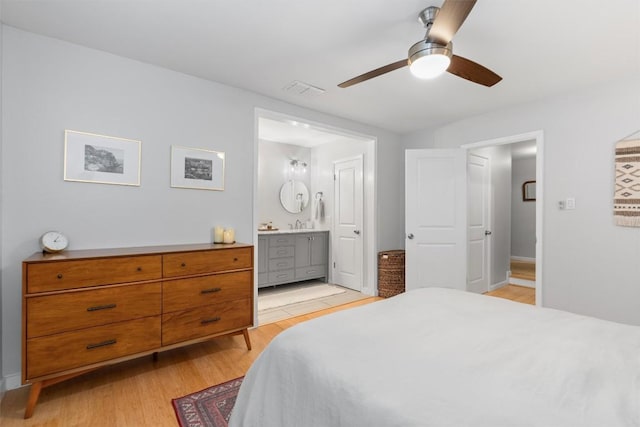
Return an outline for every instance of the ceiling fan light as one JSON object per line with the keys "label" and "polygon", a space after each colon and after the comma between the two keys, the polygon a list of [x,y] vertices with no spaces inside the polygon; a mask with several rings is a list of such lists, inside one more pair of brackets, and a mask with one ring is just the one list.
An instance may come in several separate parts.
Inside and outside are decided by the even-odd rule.
{"label": "ceiling fan light", "polygon": [[450,59],[447,55],[439,54],[432,54],[423,56],[412,62],[410,68],[411,73],[416,77],[423,79],[429,79],[434,78],[444,73],[450,65]]}
{"label": "ceiling fan light", "polygon": [[446,71],[450,65],[452,53],[451,48],[451,43],[445,46],[426,40],[422,40],[412,46],[409,52],[409,58],[410,70],[414,76],[423,79],[429,79],[437,77]]}

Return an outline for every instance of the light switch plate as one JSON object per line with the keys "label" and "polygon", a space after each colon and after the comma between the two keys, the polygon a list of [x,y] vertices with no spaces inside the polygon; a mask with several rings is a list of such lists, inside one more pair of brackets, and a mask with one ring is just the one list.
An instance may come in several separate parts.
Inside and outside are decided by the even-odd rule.
{"label": "light switch plate", "polygon": [[575,204],[575,198],[567,198],[566,201],[566,208],[567,210],[571,210],[575,209],[576,205]]}

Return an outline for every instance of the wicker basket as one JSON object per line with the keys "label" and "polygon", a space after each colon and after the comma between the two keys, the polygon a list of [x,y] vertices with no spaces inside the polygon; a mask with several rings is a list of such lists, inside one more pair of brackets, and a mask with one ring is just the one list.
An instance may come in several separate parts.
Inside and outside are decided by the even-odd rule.
{"label": "wicker basket", "polygon": [[386,298],[397,295],[405,291],[405,250],[391,250],[378,253],[378,292],[379,296]]}

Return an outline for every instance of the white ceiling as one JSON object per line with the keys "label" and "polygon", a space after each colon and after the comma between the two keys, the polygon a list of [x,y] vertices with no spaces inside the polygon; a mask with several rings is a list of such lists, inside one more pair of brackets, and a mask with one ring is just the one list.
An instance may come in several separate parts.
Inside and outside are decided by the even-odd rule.
{"label": "white ceiling", "polygon": [[[415,18],[424,7],[441,4],[443,0],[303,0],[83,0],[1,0],[2,21],[9,25],[263,94],[295,104],[376,126],[399,133],[405,133],[609,81],[640,75],[640,0],[479,0],[454,40],[454,52],[484,65],[504,77],[493,89],[477,85],[449,74],[430,81],[418,81],[404,68],[347,89],[337,88],[338,83],[372,69],[404,58],[410,46],[422,38],[424,31]],[[294,79],[325,89],[325,93],[310,97],[300,96],[283,91]]]}

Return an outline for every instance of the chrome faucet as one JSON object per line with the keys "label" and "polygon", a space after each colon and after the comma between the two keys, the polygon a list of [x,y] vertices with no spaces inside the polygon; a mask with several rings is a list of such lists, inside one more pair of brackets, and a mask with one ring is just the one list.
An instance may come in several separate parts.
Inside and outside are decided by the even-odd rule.
{"label": "chrome faucet", "polygon": [[295,229],[302,229],[302,222],[298,219],[297,218],[295,225]]}

